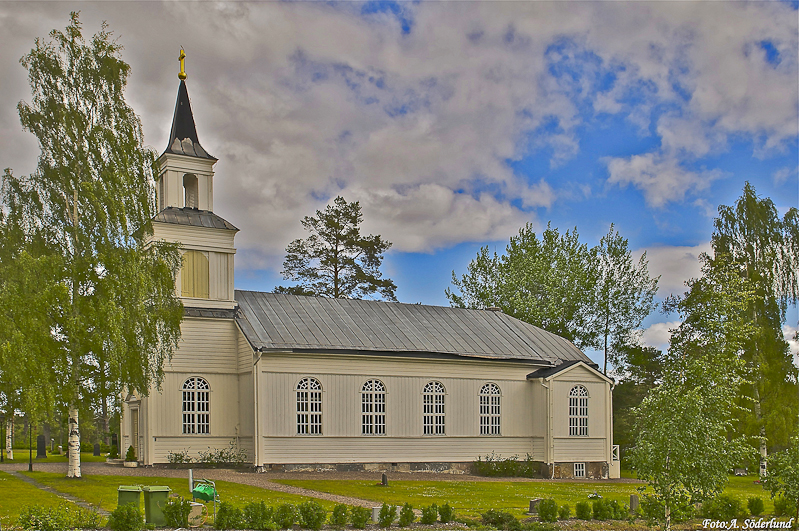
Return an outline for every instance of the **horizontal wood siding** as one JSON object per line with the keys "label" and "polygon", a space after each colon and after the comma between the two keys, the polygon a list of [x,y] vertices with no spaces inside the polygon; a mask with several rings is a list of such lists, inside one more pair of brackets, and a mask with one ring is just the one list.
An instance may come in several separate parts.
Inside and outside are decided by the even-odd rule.
{"label": "horizontal wood siding", "polygon": [[531,440],[531,448],[530,453],[533,460],[545,462],[545,437],[532,437]]}
{"label": "horizontal wood siding", "polygon": [[181,324],[182,336],[177,350],[174,354],[171,362],[166,365],[165,370],[170,371],[191,371],[195,373],[238,373],[238,330],[233,320],[193,318],[186,317]]}
{"label": "horizontal wood siding", "polygon": [[192,458],[196,460],[200,457],[200,452],[228,450],[232,447],[235,452],[239,449],[244,451],[249,463],[253,454],[253,437],[156,437],[153,443],[154,449],[152,463],[169,463],[169,453],[186,453]]}
{"label": "horizontal wood siding", "polygon": [[210,228],[206,227],[197,227],[167,223],[153,222],[153,239],[157,240],[162,239],[171,242],[177,242],[194,249],[209,250],[222,252],[235,253],[234,244],[234,237],[236,232],[231,230]]}
{"label": "horizontal wood siding", "polygon": [[522,457],[532,450],[530,438],[520,437],[508,437],[418,438],[369,437],[266,437],[262,438],[263,450],[263,464],[314,463],[409,462],[467,462],[476,460],[478,456],[484,456],[494,452],[503,456],[518,455]]}
{"label": "horizontal wood siding", "polygon": [[[239,404],[240,394],[239,389],[240,385],[239,376],[235,374],[223,374],[198,371],[166,372],[161,391],[152,391],[148,399],[151,436],[157,437],[182,436],[182,385],[189,377],[198,376],[208,381],[210,388],[210,436],[219,437],[233,437],[241,433]],[[204,436],[184,436],[190,439]]]}
{"label": "horizontal wood siding", "polygon": [[559,462],[602,461],[610,461],[609,456],[605,454],[606,439],[602,438],[572,437],[574,438],[554,438],[554,461]]}
{"label": "horizontal wood siding", "polygon": [[299,373],[281,373],[265,372],[260,375],[260,388],[265,392],[262,413],[262,434],[269,436],[292,436],[297,433],[296,416],[296,385],[304,377],[315,377],[322,385],[322,434],[333,436],[361,436],[361,389],[366,381],[375,377],[386,386],[386,434],[393,437],[418,437],[423,435],[423,387],[432,380],[440,382],[445,388],[445,428],[447,436],[479,436],[479,390],[488,381],[496,383],[501,388],[501,434],[513,437],[532,437],[532,382],[476,378],[472,379],[446,377],[443,369],[430,371],[440,377],[390,376],[384,371],[367,375],[333,374],[324,372],[324,360],[319,360],[316,371]]}

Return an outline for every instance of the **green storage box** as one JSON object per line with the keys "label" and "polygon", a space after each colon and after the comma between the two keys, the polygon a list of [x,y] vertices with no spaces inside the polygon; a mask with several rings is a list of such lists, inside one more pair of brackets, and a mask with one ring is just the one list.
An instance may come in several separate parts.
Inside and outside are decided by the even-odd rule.
{"label": "green storage box", "polygon": [[216,493],[215,488],[211,484],[207,483],[200,483],[195,486],[192,492],[193,498],[200,499],[206,501],[206,502],[214,500]]}
{"label": "green storage box", "polygon": [[140,508],[141,486],[125,486],[123,485],[118,487],[118,506],[133,504],[138,508]]}
{"label": "green storage box", "polygon": [[171,489],[166,486],[143,486],[142,490],[144,498],[145,518],[145,522],[157,526],[165,526],[166,523],[163,511],[165,505],[168,499]]}

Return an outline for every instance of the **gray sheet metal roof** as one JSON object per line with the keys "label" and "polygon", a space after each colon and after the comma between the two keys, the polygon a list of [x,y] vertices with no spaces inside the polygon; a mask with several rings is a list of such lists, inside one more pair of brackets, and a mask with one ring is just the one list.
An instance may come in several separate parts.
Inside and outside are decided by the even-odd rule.
{"label": "gray sheet metal roof", "polygon": [[238,229],[230,223],[219,216],[210,211],[191,208],[187,208],[167,207],[156,215],[152,220],[159,222],[183,225],[223,229],[238,231]]}
{"label": "gray sheet metal roof", "polygon": [[575,360],[591,363],[590,359],[569,341],[539,328],[501,313],[492,311],[361,300],[335,299],[236,290],[235,295],[240,311],[236,319],[249,342],[255,349],[345,351],[403,353],[429,353],[493,359],[524,360],[549,364]]}

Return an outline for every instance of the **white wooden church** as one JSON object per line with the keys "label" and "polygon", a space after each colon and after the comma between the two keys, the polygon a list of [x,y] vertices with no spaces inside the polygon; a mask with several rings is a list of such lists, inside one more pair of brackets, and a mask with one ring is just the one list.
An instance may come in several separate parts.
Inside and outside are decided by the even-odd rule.
{"label": "white wooden church", "polygon": [[142,397],[133,392],[124,398],[120,450],[133,446],[141,464],[168,463],[170,453],[184,453],[195,457],[202,451],[235,448],[244,452],[254,467],[266,469],[334,469],[466,471],[471,462],[492,453],[505,457],[531,455],[545,477],[619,477],[618,455],[612,440],[612,381],[599,372],[590,359],[569,341],[497,311],[464,309],[372,301],[319,298],[234,290],[234,239],[238,229],[214,212],[214,158],[199,144],[185,81],[182,73],[168,146],[159,159],[157,199],[160,212],[153,218],[154,238],[180,243],[184,253],[176,287],[185,308],[180,346],[166,367],[162,388]]}

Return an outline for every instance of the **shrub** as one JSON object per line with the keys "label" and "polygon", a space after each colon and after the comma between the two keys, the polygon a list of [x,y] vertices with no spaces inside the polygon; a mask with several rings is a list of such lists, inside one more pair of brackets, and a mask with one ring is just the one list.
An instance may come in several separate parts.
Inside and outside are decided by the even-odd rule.
{"label": "shrub", "polygon": [[559,508],[558,512],[558,516],[560,520],[565,520],[570,518],[571,510],[570,512],[570,507],[568,504],[564,504]]}
{"label": "shrub", "polygon": [[607,501],[603,499],[595,499],[592,503],[592,508],[593,518],[597,520],[607,520],[612,518],[612,510],[609,505]]}
{"label": "shrub", "polygon": [[71,522],[70,527],[74,529],[100,529],[103,518],[95,507],[93,505],[90,509],[79,507],[74,509],[71,515]]}
{"label": "shrub", "polygon": [[390,527],[392,523],[396,520],[397,514],[397,506],[391,505],[384,503],[381,508],[378,517],[378,525],[382,528],[386,528]]}
{"label": "shrub", "polygon": [[398,527],[406,527],[412,523],[415,519],[415,515],[412,507],[409,503],[405,503],[402,508],[399,514],[398,523]]}
{"label": "shrub", "polygon": [[[641,498],[639,508],[641,515],[647,522],[650,526],[665,519],[665,505],[656,497],[645,493]],[[694,511],[694,506],[691,502],[689,497],[686,495],[672,504],[670,516],[673,524],[685,521],[693,517]]]}
{"label": "shrub", "polygon": [[109,452],[108,457],[112,459],[118,459],[119,457],[119,451],[117,445],[112,445]]}
{"label": "shrub", "polygon": [[107,525],[111,529],[115,531],[142,531],[144,528],[144,520],[138,507],[132,503],[119,506],[113,511],[109,517]]}
{"label": "shrub", "polygon": [[87,442],[81,442],[80,445],[80,452],[85,453],[93,453],[94,449],[94,447],[93,443]]}
{"label": "shrub", "polygon": [[592,517],[592,509],[590,503],[584,501],[576,503],[576,518],[584,520],[590,520]]}
{"label": "shrub", "polygon": [[278,506],[274,514],[274,520],[279,529],[291,529],[296,521],[297,515],[295,506],[291,504],[285,503]]}
{"label": "shrub", "polygon": [[227,502],[222,502],[217,510],[214,523],[214,528],[224,530],[233,529],[242,529],[244,526],[244,518],[241,510]]}
{"label": "shrub", "polygon": [[441,523],[447,523],[453,520],[454,512],[452,508],[449,504],[450,503],[446,503],[438,508],[438,515],[439,513]]}
{"label": "shrub", "polygon": [[163,512],[167,527],[178,528],[184,528],[188,527],[188,517],[191,510],[191,505],[189,501],[182,498],[182,497],[176,496],[168,499],[163,508]]}
{"label": "shrub", "polygon": [[747,501],[747,507],[749,511],[752,516],[758,516],[763,513],[765,508],[763,499],[759,497],[753,496],[755,497],[749,497]]}
{"label": "shrub", "polygon": [[227,449],[211,449],[209,446],[207,451],[198,451],[199,455],[195,462],[206,464],[211,466],[215,466],[223,464],[231,464],[235,466],[242,466],[247,460],[247,456],[245,451],[237,446],[232,440]]}
{"label": "shrub", "polygon": [[557,521],[558,511],[558,506],[554,499],[549,498],[541,501],[538,507],[538,511],[539,517],[542,522],[549,522],[551,523]]}
{"label": "shrub", "polygon": [[135,450],[133,446],[129,446],[129,447],[126,453],[125,460],[129,462],[136,461],[136,454]]}
{"label": "shrub", "polygon": [[330,525],[337,529],[340,529],[346,526],[348,519],[349,514],[348,507],[344,504],[337,504],[334,508],[331,514],[330,520]]}
{"label": "shrub", "polygon": [[795,514],[796,509],[792,501],[784,497],[778,497],[774,499],[775,516],[791,516]]}
{"label": "shrub", "polygon": [[172,464],[192,463],[194,460],[189,454],[187,448],[186,450],[175,452],[170,451],[167,456],[168,462]]}
{"label": "shrub", "polygon": [[731,520],[743,515],[744,508],[738,499],[728,495],[721,494],[704,502],[702,506],[702,514],[704,517],[716,520]]}
{"label": "shrub", "polygon": [[248,503],[242,510],[242,514],[245,527],[249,529],[261,531],[274,531],[278,528],[274,521],[274,508],[267,506],[263,501]]}
{"label": "shrub", "polygon": [[109,445],[106,444],[101,442],[100,445],[100,450],[101,454],[107,454],[109,453],[111,449]]}
{"label": "shrub", "polygon": [[421,507],[421,514],[420,523],[427,525],[431,525],[436,523],[438,516],[438,509],[436,504],[433,504],[428,507]]}
{"label": "shrub", "polygon": [[350,514],[351,522],[353,527],[357,529],[364,529],[371,516],[369,509],[360,506],[356,506],[351,509]]}
{"label": "shrub", "polygon": [[491,509],[485,513],[481,514],[482,520],[485,525],[506,531],[517,531],[521,529],[521,524],[511,513],[504,511],[500,511],[493,509]]}
{"label": "shrub", "polygon": [[65,505],[59,505],[50,507],[46,507],[38,505],[24,507],[20,514],[17,525],[23,529],[27,530],[48,531],[66,531],[70,529],[71,525],[69,508]]}
{"label": "shrub", "polygon": [[473,468],[476,475],[494,477],[534,477],[539,475],[540,467],[540,463],[533,460],[531,455],[528,453],[522,462],[517,454],[507,458],[503,458],[493,452],[484,458],[478,456],[478,460],[473,462]]}
{"label": "shrub", "polygon": [[326,511],[317,501],[310,500],[300,504],[297,508],[301,527],[317,531],[321,528],[325,521],[326,517]]}

